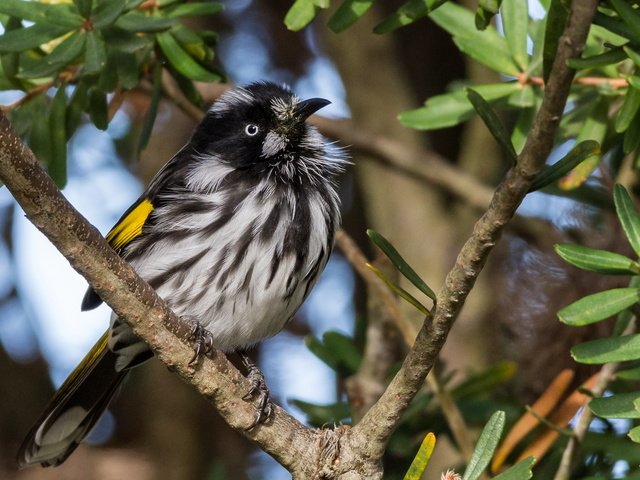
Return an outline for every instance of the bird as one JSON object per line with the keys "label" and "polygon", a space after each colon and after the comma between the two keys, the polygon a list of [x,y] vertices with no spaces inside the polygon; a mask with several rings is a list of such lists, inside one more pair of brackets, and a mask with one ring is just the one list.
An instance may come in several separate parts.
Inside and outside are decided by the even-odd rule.
{"label": "bird", "polygon": [[[246,398],[258,393],[260,401],[252,427],[271,416],[271,402],[263,374],[247,355],[246,350],[265,338],[275,335],[290,321],[316,283],[329,258],[340,223],[340,204],[336,181],[349,161],[344,149],[327,141],[306,119],[331,102],[322,98],[301,99],[288,87],[265,81],[228,89],[210,107],[186,144],[161,168],[144,191],[106,235],[106,240],[157,292],[179,316],[193,323],[194,359],[214,348],[227,353],[239,352],[252,384]],[[60,387],[19,448],[16,460],[21,467],[32,465],[56,466],[64,462],[97,423],[129,370],[154,356],[148,346],[134,334],[128,324],[112,313],[109,328]],[[96,308],[103,301],[90,286],[82,301],[81,310]]]}

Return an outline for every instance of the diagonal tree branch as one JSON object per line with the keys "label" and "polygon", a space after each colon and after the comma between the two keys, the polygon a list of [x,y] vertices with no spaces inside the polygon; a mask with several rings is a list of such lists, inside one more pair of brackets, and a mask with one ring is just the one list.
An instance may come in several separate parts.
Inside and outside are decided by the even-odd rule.
{"label": "diagonal tree branch", "polygon": [[577,0],[572,3],[571,11],[560,42],[548,84],[545,89],[543,101],[516,166],[510,170],[494,194],[488,209],[476,224],[472,234],[463,247],[438,296],[438,302],[432,317],[425,320],[414,345],[406,357],[402,367],[380,399],[351,431],[350,441],[354,448],[362,448],[362,444],[366,444],[370,453],[374,457],[384,451],[389,437],[397,425],[401,417],[432,367],[467,297],[506,224],[510,221],[528,190],[535,175],[543,165],[552,149],[554,138],[569,92],[575,72],[567,66],[567,59],[579,57],[583,50],[590,25],[597,6],[597,0]]}

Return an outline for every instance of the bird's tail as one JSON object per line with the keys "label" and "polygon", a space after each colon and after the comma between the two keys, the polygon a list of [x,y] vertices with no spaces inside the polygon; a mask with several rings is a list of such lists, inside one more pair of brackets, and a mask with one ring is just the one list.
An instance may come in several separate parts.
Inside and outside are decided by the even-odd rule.
{"label": "bird's tail", "polygon": [[18,464],[22,467],[39,463],[43,466],[56,466],[62,463],[75,449],[96,423],[108,405],[118,386],[127,374],[127,370],[117,371],[115,366],[117,356],[108,349],[108,332],[106,332],[71,374],[56,393],[41,416],[26,437],[17,454]]}

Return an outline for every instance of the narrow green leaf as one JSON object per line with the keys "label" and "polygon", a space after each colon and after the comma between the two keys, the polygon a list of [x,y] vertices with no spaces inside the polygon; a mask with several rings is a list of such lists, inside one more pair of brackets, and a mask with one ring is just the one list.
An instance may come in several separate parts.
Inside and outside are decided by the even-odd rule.
{"label": "narrow green leaf", "polygon": [[366,266],[374,272],[391,290],[406,301],[413,306],[424,315],[426,316],[430,315],[429,310],[419,301],[412,295],[394,282],[390,279],[382,272],[372,265],[367,263]]}
{"label": "narrow green leaf", "polygon": [[127,0],[98,0],[98,2],[91,14],[91,19],[94,29],[100,29],[110,25],[115,22],[124,10],[127,5]]}
{"label": "narrow green leaf", "polygon": [[174,70],[176,69],[169,68],[170,73],[176,81],[180,89],[187,99],[193,104],[201,108],[203,107],[204,101],[200,93],[191,80]]}
{"label": "narrow green leaf", "polygon": [[586,296],[562,309],[557,312],[558,317],[563,323],[574,326],[582,326],[594,323],[612,316],[629,307],[640,300],[640,295],[637,288],[617,288]]}
{"label": "narrow green leaf", "polygon": [[617,133],[625,131],[629,126],[635,115],[637,114],[640,107],[640,90],[634,87],[630,84],[625,95],[622,107],[620,109],[616,117],[614,126]]}
{"label": "narrow green leaf", "polygon": [[48,4],[35,1],[9,0],[2,0],[0,3],[0,14],[4,14],[40,24],[53,25],[69,29],[78,28],[82,25],[83,19],[79,13],[77,7],[72,4]]}
{"label": "narrow green leaf", "polygon": [[613,362],[620,362],[640,359],[640,334],[634,334],[615,337],[608,337],[582,343],[574,346],[571,350],[571,354],[575,361],[586,364],[601,364]]}
{"label": "narrow green leaf", "polygon": [[529,55],[527,51],[527,35],[529,18],[528,11],[528,0],[504,0],[502,6],[502,20],[506,41],[514,59],[521,71],[525,71],[529,64]]}
{"label": "narrow green leaf", "polygon": [[573,244],[557,244],[555,248],[556,253],[567,262],[579,268],[604,274],[631,275],[636,275],[640,274],[640,265],[627,257],[616,253]]}
{"label": "narrow green leaf", "polygon": [[478,30],[484,30],[490,25],[493,18],[498,12],[502,0],[479,0],[478,5],[475,16],[475,25]]}
{"label": "narrow green leaf", "polygon": [[503,74],[514,76],[518,76],[519,70],[512,58],[511,53],[504,37],[500,36],[496,29],[492,26],[483,31],[478,31],[475,27],[474,14],[468,9],[450,2],[442,5],[430,13],[430,18],[453,36],[454,41],[461,50],[479,62]]}
{"label": "narrow green leaf", "polygon": [[521,152],[534,121],[537,110],[534,106],[531,108],[527,108],[520,110],[511,137],[511,141],[517,154]]}
{"label": "narrow green leaf", "polygon": [[534,88],[530,85],[524,85],[509,96],[507,100],[508,105],[517,109],[525,109],[536,105],[536,93],[534,92]]}
{"label": "narrow green leaf", "polygon": [[547,14],[545,34],[543,50],[543,76],[545,84],[548,82],[550,73],[555,60],[560,38],[564,30],[570,9],[571,0],[551,0],[549,9]]}
{"label": "narrow green leaf", "polygon": [[213,52],[205,44],[202,38],[196,32],[181,25],[176,25],[170,32],[183,49],[187,51],[191,56],[202,62],[207,61],[211,61],[213,58]]}
{"label": "narrow green leaf", "polygon": [[79,126],[82,116],[83,111],[85,111],[88,105],[89,98],[88,93],[88,86],[86,82],[80,81],[75,87],[71,98],[67,106],[66,112],[65,125],[66,139],[68,141]]}
{"label": "narrow green leaf", "polygon": [[622,46],[623,50],[626,54],[633,62],[636,67],[636,68],[640,68],[640,53],[634,50],[627,46]]}
{"label": "narrow green leaf", "polygon": [[640,37],[640,12],[633,7],[632,4],[622,0],[610,0],[611,4],[618,13],[623,22],[627,25],[636,38]]}
{"label": "narrow green leaf", "polygon": [[467,97],[497,142],[514,164],[517,160],[517,155],[513,146],[509,135],[506,129],[487,101],[473,89],[467,87],[466,91]]}
{"label": "narrow green leaf", "polygon": [[318,8],[312,0],[295,0],[294,4],[289,9],[285,17],[284,22],[288,29],[294,31],[298,31],[305,27],[315,18]]}
{"label": "narrow green leaf", "polygon": [[616,184],[614,187],[614,201],[618,217],[629,242],[636,254],[640,256],[640,215],[635,208],[632,200],[627,191],[622,185]]}
{"label": "narrow green leaf", "polygon": [[54,26],[42,24],[35,24],[29,27],[8,31],[0,36],[0,52],[21,52],[36,48],[52,40],[61,36],[69,31],[67,27]]}
{"label": "narrow green leaf", "polygon": [[351,408],[349,404],[345,402],[341,402],[327,405],[319,405],[297,399],[293,399],[288,402],[297,407],[307,415],[307,419],[310,424],[317,427],[321,427],[328,424],[341,423],[351,417]]}
{"label": "narrow green leaf", "polygon": [[624,134],[623,147],[623,153],[628,154],[637,149],[640,144],[640,111],[636,113]]}
{"label": "narrow green leaf", "polygon": [[360,366],[362,360],[362,356],[358,350],[352,338],[335,331],[329,331],[323,334],[323,342],[326,347],[337,360],[347,368],[349,374],[354,374]]}
{"label": "narrow green leaf", "polygon": [[[464,90],[460,89],[450,93],[434,96],[427,100],[425,107],[399,113],[400,122],[409,127],[421,130],[432,130],[456,125],[472,117],[475,111],[467,97]],[[508,98],[512,93],[521,88],[516,82],[473,86],[474,90],[490,103],[495,102]]]}
{"label": "narrow green leaf", "polygon": [[190,79],[206,82],[217,82],[221,80],[221,76],[204,68],[199,64],[183,49],[169,32],[163,32],[156,35],[159,46],[169,62],[178,72]]}
{"label": "narrow green leaf", "polygon": [[337,33],[341,32],[345,30],[359,19],[373,4],[375,0],[345,0],[335,12],[328,21],[328,25],[331,30]]}
{"label": "narrow green leaf", "polygon": [[409,265],[390,242],[380,234],[374,230],[368,229],[367,234],[373,243],[380,248],[383,252],[392,262],[399,272],[428,297],[435,302],[437,297],[433,291]]}
{"label": "narrow green leaf", "polygon": [[64,40],[49,54],[25,68],[19,73],[18,78],[42,78],[51,76],[76,60],[83,53],[86,38],[85,34],[76,32]]}
{"label": "narrow green leaf", "polygon": [[530,193],[545,187],[553,183],[568,173],[582,162],[595,155],[600,155],[601,151],[598,142],[591,140],[585,140],[574,146],[570,152],[564,157],[553,165],[545,167],[535,178],[529,190]]}
{"label": "narrow green leaf", "polygon": [[379,34],[389,33],[399,28],[410,24],[418,20],[427,16],[429,12],[434,10],[449,0],[409,0],[374,27],[374,33]]}
{"label": "narrow green leaf", "polygon": [[519,462],[497,476],[493,477],[493,480],[527,480],[533,477],[532,468],[536,461],[535,457],[530,456]]}
{"label": "narrow green leaf", "polygon": [[219,2],[199,2],[195,3],[189,3],[181,4],[167,12],[167,16],[172,18],[181,17],[198,17],[214,15],[224,10],[223,4]]}
{"label": "narrow green leaf", "polygon": [[630,429],[628,433],[627,434],[632,441],[636,443],[640,443],[640,426],[633,427],[635,428]]}
{"label": "narrow green leaf", "polygon": [[592,399],[588,406],[594,414],[602,418],[629,418],[631,419],[640,418],[640,414],[635,407],[634,403],[640,396],[640,392],[632,392],[619,394],[607,397],[601,397]]}
{"label": "narrow green leaf", "polygon": [[152,132],[156,117],[162,89],[162,64],[158,62],[155,64],[154,71],[152,93],[149,108],[146,116],[144,122],[140,136],[138,146],[138,151],[139,153],[146,148]]}
{"label": "narrow green leaf", "polygon": [[588,57],[584,58],[573,58],[568,60],[567,64],[572,68],[580,70],[583,69],[601,67],[616,64],[626,59],[627,56],[622,48],[615,48],[606,52]]}
{"label": "narrow green leaf", "polygon": [[114,25],[119,28],[132,32],[160,32],[168,29],[177,22],[177,18],[171,18],[146,15],[135,10],[129,12],[124,15],[119,16]]}
{"label": "narrow green leaf", "polygon": [[405,476],[404,475],[404,480],[420,480],[426,468],[435,447],[436,439],[435,435],[433,433],[429,432],[425,437]]}
{"label": "narrow green leaf", "polygon": [[470,399],[482,395],[483,392],[492,391],[498,387],[506,384],[513,379],[517,371],[517,367],[515,363],[511,361],[502,361],[478,372],[473,372],[467,376],[467,378],[453,388],[451,392],[452,397],[457,401],[465,399]]}
{"label": "narrow green leaf", "polygon": [[615,375],[616,379],[631,381],[636,381],[640,380],[640,366],[622,370],[617,371]]}
{"label": "narrow green leaf", "polygon": [[106,94],[98,89],[94,88],[91,92],[89,98],[89,112],[90,118],[96,127],[101,130],[107,130],[109,121],[108,116],[108,108]]}
{"label": "narrow green leaf", "polygon": [[506,417],[504,411],[497,411],[491,417],[485,426],[482,432],[463,476],[463,480],[477,480],[482,474],[489,463],[494,453],[503,431]]}
{"label": "narrow green leaf", "polygon": [[634,38],[634,34],[632,31],[624,22],[620,21],[619,16],[610,16],[598,11],[597,11],[594,17],[593,24],[600,26],[609,31],[622,37],[629,39]]}
{"label": "narrow green leaf", "polygon": [[75,4],[78,10],[80,15],[84,18],[89,18],[93,7],[94,0],[74,0],[74,4]]}
{"label": "narrow green leaf", "polygon": [[64,83],[58,89],[54,97],[49,114],[49,123],[51,146],[51,151],[50,160],[48,166],[48,172],[51,177],[59,188],[63,188],[67,180],[67,138],[65,130],[66,123],[65,119],[66,115],[66,110],[67,98]]}
{"label": "narrow green leaf", "polygon": [[85,56],[84,72],[87,74],[96,74],[103,70],[107,60],[106,49],[103,39],[99,31],[91,30],[86,33]]}

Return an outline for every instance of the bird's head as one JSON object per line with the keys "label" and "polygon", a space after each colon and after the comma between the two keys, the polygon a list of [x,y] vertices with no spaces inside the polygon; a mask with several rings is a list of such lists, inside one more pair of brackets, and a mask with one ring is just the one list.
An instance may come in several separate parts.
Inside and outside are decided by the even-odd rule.
{"label": "bird's head", "polygon": [[316,129],[306,123],[308,117],[331,102],[321,98],[302,100],[285,87],[270,83],[262,82],[229,90],[213,104],[192,137],[190,144],[197,155],[218,162],[230,168],[244,170],[260,175],[265,174],[287,181],[294,181],[308,178],[312,180],[314,175],[330,176],[338,171],[344,162],[339,152],[327,154],[323,139]]}

